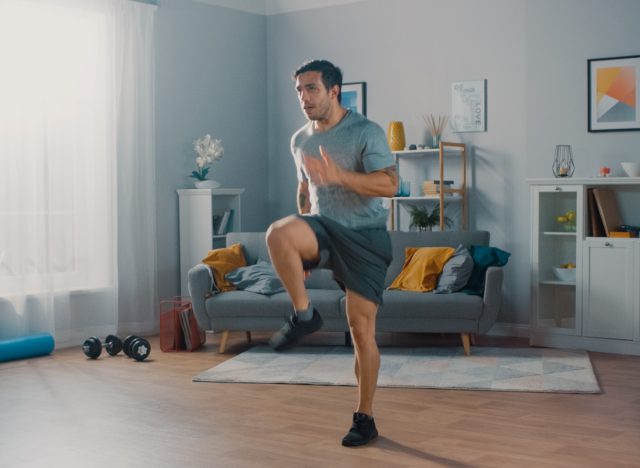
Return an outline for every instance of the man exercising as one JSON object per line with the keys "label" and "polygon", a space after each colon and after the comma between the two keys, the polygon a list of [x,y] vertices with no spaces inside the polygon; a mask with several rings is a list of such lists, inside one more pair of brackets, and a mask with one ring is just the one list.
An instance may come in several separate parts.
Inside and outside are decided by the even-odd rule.
{"label": "man exercising", "polygon": [[358,385],[358,403],[351,428],[341,443],[346,446],[365,445],[378,435],[373,416],[373,399],[377,383],[380,358],[375,338],[375,325],[377,309],[382,302],[382,294],[387,268],[391,260],[391,244],[386,228],[387,212],[379,197],[391,197],[397,192],[397,178],[394,160],[381,127],[355,112],[341,106],[342,73],[340,69],[326,60],[315,60],[302,65],[294,74],[296,89],[302,110],[309,122],[294,134],[291,141],[291,148],[298,175],[298,214],[273,222],[267,233],[267,242],[272,262],[292,301],[294,312],[281,329],[272,336],[269,344],[276,350],[283,350],[292,346],[303,337],[322,328],[322,318],[309,299],[304,282],[309,270],[322,267],[332,269],[335,278],[345,291],[347,316],[355,354],[355,373]]}

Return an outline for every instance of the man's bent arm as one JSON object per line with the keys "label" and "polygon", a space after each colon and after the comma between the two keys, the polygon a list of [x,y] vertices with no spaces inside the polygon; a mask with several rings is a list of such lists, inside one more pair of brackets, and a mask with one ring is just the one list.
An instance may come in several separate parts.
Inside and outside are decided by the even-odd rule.
{"label": "man's bent arm", "polygon": [[319,185],[327,185],[334,184],[342,186],[361,195],[376,197],[393,197],[397,192],[397,174],[395,166],[391,166],[386,168],[368,173],[364,173],[352,171],[343,168],[334,162],[332,158],[328,155],[322,146],[320,146],[321,158],[304,157],[305,166],[310,177],[311,181]]}
{"label": "man's bent arm", "polygon": [[393,197],[397,192],[397,175],[395,167],[392,167],[369,173],[364,173],[348,171],[343,169],[341,172],[340,185],[348,189],[361,195],[368,196]]}

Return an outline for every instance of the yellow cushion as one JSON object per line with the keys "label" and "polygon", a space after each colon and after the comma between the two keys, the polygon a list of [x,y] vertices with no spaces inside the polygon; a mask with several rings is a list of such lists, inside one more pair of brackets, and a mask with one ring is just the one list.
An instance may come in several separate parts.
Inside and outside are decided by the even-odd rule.
{"label": "yellow cushion", "polygon": [[228,291],[236,289],[234,285],[225,279],[225,275],[238,268],[246,266],[246,261],[243,252],[242,246],[239,242],[228,247],[210,250],[206,258],[201,261],[212,269],[217,287],[220,292]]}
{"label": "yellow cushion", "polygon": [[405,262],[402,270],[389,287],[388,289],[397,289],[409,291],[413,291],[426,292],[435,289],[437,283],[437,279],[447,261],[453,256],[455,249],[450,247],[409,247],[405,249]]}

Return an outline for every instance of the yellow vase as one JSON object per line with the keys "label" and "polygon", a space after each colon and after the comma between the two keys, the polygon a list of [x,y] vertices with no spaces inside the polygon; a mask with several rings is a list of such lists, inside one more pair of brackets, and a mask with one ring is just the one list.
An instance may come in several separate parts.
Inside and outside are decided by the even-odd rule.
{"label": "yellow vase", "polygon": [[391,151],[402,151],[405,147],[405,135],[403,123],[399,121],[394,121],[389,123],[387,137],[388,141]]}

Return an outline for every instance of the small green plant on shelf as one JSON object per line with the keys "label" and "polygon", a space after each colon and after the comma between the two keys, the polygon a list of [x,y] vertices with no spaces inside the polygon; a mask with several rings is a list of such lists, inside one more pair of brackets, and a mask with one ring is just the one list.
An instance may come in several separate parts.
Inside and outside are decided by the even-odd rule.
{"label": "small green plant on shelf", "polygon": [[[440,222],[440,208],[438,204],[429,212],[428,208],[415,206],[411,205],[410,210],[411,222],[409,228],[417,227],[419,231],[432,231],[434,226],[438,226]],[[444,219],[444,223],[446,227],[451,227],[453,222],[449,217],[445,216]]]}

